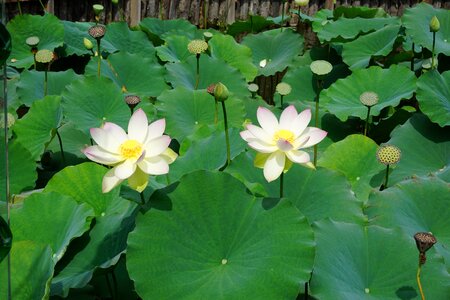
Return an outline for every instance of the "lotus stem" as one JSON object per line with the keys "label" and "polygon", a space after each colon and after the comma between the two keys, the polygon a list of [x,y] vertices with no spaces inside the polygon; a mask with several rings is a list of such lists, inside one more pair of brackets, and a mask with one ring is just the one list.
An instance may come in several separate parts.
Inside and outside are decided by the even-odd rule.
{"label": "lotus stem", "polygon": [[108,273],[105,273],[105,277],[107,285],[108,290],[110,295],[112,296],[110,297],[114,300],[115,299],[113,291],[110,280],[109,281]]}
{"label": "lotus stem", "polygon": [[370,111],[371,107],[369,106],[367,106],[368,110],[367,109],[367,114],[364,130],[364,135],[367,136],[368,127],[370,115]]}
{"label": "lotus stem", "polygon": [[281,27],[281,33],[283,30],[284,22],[284,18],[285,4],[285,0],[282,0],[282,12]]}
{"label": "lotus stem", "polygon": [[[315,127],[318,127],[319,115],[319,97],[322,87],[322,82],[321,80],[317,80],[318,89],[315,101]],[[318,144],[314,145],[314,161],[313,159],[314,166],[317,166],[317,154],[318,150],[317,145]]]}
{"label": "lotus stem", "polygon": [[382,190],[386,189],[388,187],[389,171],[389,165],[390,167],[389,163],[386,168],[385,180],[384,185]]}
{"label": "lotus stem", "polygon": [[280,176],[280,198],[283,198],[284,194],[284,169]]}
{"label": "lotus stem", "polygon": [[215,97],[215,109],[214,120],[214,124],[217,125],[218,121],[218,101]]}
{"label": "lotus stem", "polygon": [[18,9],[19,11],[19,15],[22,15],[22,12],[20,0],[17,0]]}
{"label": "lotus stem", "polygon": [[283,95],[280,95],[280,108],[283,109]]}
{"label": "lotus stem", "polygon": [[97,73],[99,79],[101,75],[101,56],[100,47],[101,41],[100,39],[96,39],[97,41],[97,54],[98,58]]}
{"label": "lotus stem", "polygon": [[228,127],[227,115],[225,101],[221,101],[222,105],[223,112],[224,118],[224,122],[225,134],[226,142],[227,160],[227,165],[229,165],[231,161],[230,146],[229,136]]}
{"label": "lotus stem", "polygon": [[46,9],[41,0],[39,0],[39,2],[44,12],[46,12]]}
{"label": "lotus stem", "polygon": [[62,140],[60,135],[58,131],[58,129],[56,129],[56,133],[58,140],[60,148],[61,156],[63,164],[65,165],[66,162],[65,157],[63,146]]}
{"label": "lotus stem", "polygon": [[48,70],[45,70],[44,73],[44,96],[48,95],[47,94],[48,84]]}
{"label": "lotus stem", "polygon": [[435,38],[436,32],[433,32],[433,36],[432,49],[432,54],[431,69],[434,70],[435,68]]}
{"label": "lotus stem", "polygon": [[138,193],[140,194],[141,204],[143,206],[144,206],[146,202],[145,201],[144,195],[143,192]]}
{"label": "lotus stem", "polygon": [[250,31],[253,35],[253,17],[254,16],[250,15],[250,28],[251,26],[250,30],[251,29]]}
{"label": "lotus stem", "polygon": [[425,300],[425,295],[424,297],[423,289],[421,284],[420,275],[421,272],[422,258],[421,259],[422,252],[419,256],[419,261],[418,268],[416,276],[417,281],[419,289],[419,290],[421,297],[422,300]]}
{"label": "lotus stem", "polygon": [[200,74],[200,63],[199,65],[200,54],[196,54],[196,75],[195,90],[197,90],[199,84]]}
{"label": "lotus stem", "polygon": [[415,52],[414,50],[415,44],[416,43],[412,42],[412,57],[410,67],[411,71],[415,72],[414,71],[414,60]]}

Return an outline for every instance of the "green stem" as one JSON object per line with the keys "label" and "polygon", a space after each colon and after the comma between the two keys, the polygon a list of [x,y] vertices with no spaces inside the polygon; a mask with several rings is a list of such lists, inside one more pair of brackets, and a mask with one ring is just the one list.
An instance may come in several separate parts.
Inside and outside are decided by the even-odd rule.
{"label": "green stem", "polygon": [[62,140],[60,135],[57,129],[56,128],[56,133],[58,140],[60,148],[61,156],[63,164],[65,165],[66,162],[65,157],[63,146]]}
{"label": "green stem", "polygon": [[419,289],[419,290],[421,297],[422,300],[425,300],[425,295],[424,297],[423,289],[421,283],[420,277],[421,269],[421,265],[422,265],[420,257],[419,258],[419,263],[417,272],[416,277]]}
{"label": "green stem", "polygon": [[284,14],[285,6],[285,2],[286,1],[282,0],[282,12],[281,27],[281,32],[283,31],[284,21]]}
{"label": "green stem", "polygon": [[431,68],[432,70],[435,69],[435,62],[434,64],[435,60],[435,38],[436,32],[433,32],[433,36],[432,49],[432,55]]}
{"label": "green stem", "polygon": [[221,101],[222,105],[223,112],[224,118],[225,137],[226,139],[227,157],[227,165],[229,165],[231,161],[230,147],[229,136],[228,127],[227,114],[226,110],[225,101]]}
{"label": "green stem", "polygon": [[283,109],[283,95],[280,95],[280,108]]}
{"label": "green stem", "polygon": [[[315,101],[315,127],[318,127],[319,115],[319,97],[322,87],[322,82],[321,80],[317,80],[318,89]],[[314,166],[317,166],[317,154],[318,150],[317,145],[318,144],[314,145],[314,158],[313,162]]]}
{"label": "green stem", "polygon": [[169,177],[168,173],[164,176],[166,176],[167,185],[170,185],[171,183],[170,177]]}
{"label": "green stem", "polygon": [[200,66],[199,64],[200,54],[197,54],[196,57],[196,75],[195,90],[197,90],[199,84],[200,74],[200,70],[199,72]]}
{"label": "green stem", "polygon": [[371,107],[370,106],[366,107],[368,108],[366,120],[364,130],[364,135],[367,136],[368,126],[369,122],[370,112]]}
{"label": "green stem", "polygon": [[44,12],[46,12],[46,9],[41,0],[39,0],[39,2]]}
{"label": "green stem", "polygon": [[414,52],[415,45],[413,41],[412,46],[412,57],[410,67],[412,72],[413,71],[414,73],[414,62],[415,50]]}
{"label": "green stem", "polygon": [[114,295],[111,285],[108,275],[108,273],[105,273],[105,277],[107,285],[108,290],[110,295],[112,296],[110,297],[114,299]]}
{"label": "green stem", "polygon": [[114,291],[114,295],[113,299],[117,299],[118,293],[118,284],[117,279],[115,274],[114,269],[112,269],[111,276],[113,281]]}
{"label": "green stem", "polygon": [[45,74],[44,77],[44,96],[48,95],[47,94],[48,77],[48,72],[46,69],[44,73]]}
{"label": "green stem", "polygon": [[250,31],[253,35],[253,17],[254,16],[250,15],[250,21],[251,29]]}
{"label": "green stem", "polygon": [[385,179],[385,181],[383,189],[386,189],[388,187],[389,171],[389,165],[387,165]]}
{"label": "green stem", "polygon": [[142,206],[145,205],[146,201],[145,203],[145,200],[143,192],[138,193],[140,194],[141,204]]}
{"label": "green stem", "polygon": [[101,44],[100,39],[97,39],[97,52],[98,58],[97,73],[99,79],[101,75],[101,59],[100,44],[100,42]]}
{"label": "green stem", "polygon": [[284,194],[284,169],[280,176],[280,198],[283,198]]}
{"label": "green stem", "polygon": [[218,101],[215,97],[215,109],[214,120],[214,124],[217,125],[218,121]]}
{"label": "green stem", "polygon": [[19,15],[22,15],[22,12],[20,0],[17,0],[18,9],[19,11]]}

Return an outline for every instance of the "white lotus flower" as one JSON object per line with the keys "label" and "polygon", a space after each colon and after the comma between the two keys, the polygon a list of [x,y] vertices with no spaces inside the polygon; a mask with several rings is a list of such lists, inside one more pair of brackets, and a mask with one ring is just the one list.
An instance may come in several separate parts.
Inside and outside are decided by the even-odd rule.
{"label": "white lotus flower", "polygon": [[127,178],[130,186],[134,189],[140,192],[144,190],[148,183],[148,175],[161,175],[169,172],[169,165],[176,159],[177,154],[168,147],[171,141],[169,136],[163,135],[165,128],[165,119],[160,119],[148,125],[148,120],[146,114],[142,109],[138,109],[133,113],[128,125],[128,134],[119,126],[113,123],[107,122],[100,128],[91,128],[90,132],[93,140],[98,144],[84,148],[83,153],[91,160],[101,164],[115,166],[104,175],[102,186],[102,190],[104,193],[108,192],[118,185]]}
{"label": "white lotus flower", "polygon": [[241,137],[247,142],[249,146],[263,155],[258,155],[255,161],[255,165],[263,166],[264,170],[264,176],[268,182],[270,182],[277,179],[285,169],[288,169],[290,162],[301,164],[305,164],[311,167],[314,167],[310,161],[310,155],[301,149],[313,146],[323,140],[327,134],[327,132],[315,127],[307,127],[311,119],[311,109],[305,110],[299,114],[293,105],[289,105],[282,113],[279,122],[274,114],[268,109],[260,106],[257,111],[257,117],[260,127],[250,124],[245,125],[247,130],[240,132]]}

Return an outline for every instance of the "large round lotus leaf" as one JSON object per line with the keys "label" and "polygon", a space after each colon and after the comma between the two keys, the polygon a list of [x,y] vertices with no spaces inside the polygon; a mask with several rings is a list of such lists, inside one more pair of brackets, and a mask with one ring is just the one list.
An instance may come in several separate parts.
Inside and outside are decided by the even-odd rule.
{"label": "large round lotus leaf", "polygon": [[34,59],[30,48],[26,43],[26,38],[33,36],[37,36],[40,41],[38,45],[39,49],[46,49],[52,51],[56,48],[63,45],[64,37],[64,27],[58,18],[51,14],[45,14],[44,16],[23,14],[17,16],[7,24],[7,28],[11,35],[12,39],[12,51],[9,57],[8,62],[9,65],[19,68],[27,68],[34,64]]}
{"label": "large round lotus leaf", "polygon": [[[60,134],[63,145],[65,155],[66,163],[68,163],[71,155],[75,163],[79,163],[80,157],[83,161],[87,158],[82,151],[86,146],[86,145],[90,145],[91,140],[89,135],[84,132],[77,129],[74,123],[66,123],[59,127],[58,132]],[[49,150],[58,155],[58,159],[62,158],[61,157],[60,152],[60,145],[58,139],[54,138],[50,143],[46,149]]]}
{"label": "large round lotus leaf", "polygon": [[[171,182],[175,182],[185,174],[198,170],[217,170],[225,165],[227,160],[226,151],[225,134],[223,128],[217,128],[211,129],[205,126],[200,128],[194,135],[184,140],[180,148],[180,154],[175,163],[170,166],[170,171],[167,176]],[[245,149],[245,143],[239,135],[240,130],[234,128],[229,131],[230,141],[230,150],[231,160]],[[186,149],[185,153],[181,154],[182,149]],[[199,155],[199,153],[205,153],[205,155]]]}
{"label": "large round lotus leaf", "polygon": [[421,3],[411,8],[406,9],[402,17],[403,25],[406,29],[406,34],[412,37],[413,42],[430,50],[432,49],[433,35],[429,28],[429,24],[432,17],[436,16],[440,23],[440,30],[436,32],[435,49],[435,53],[442,53],[448,56],[450,55],[450,11],[447,9],[437,9],[426,3]]}
{"label": "large round lotus leaf", "polygon": [[344,44],[342,54],[343,60],[352,70],[364,68],[368,66],[372,57],[387,56],[393,49],[394,44],[398,36],[400,28],[400,24],[392,24],[394,25],[389,25],[374,32],[363,36],[351,42]]}
{"label": "large round lotus leaf", "polygon": [[246,186],[228,174],[200,171],[184,176],[173,191],[166,193],[155,193],[152,202],[163,202],[171,206],[170,210],[162,210],[152,209],[145,214],[138,216],[135,230],[128,236],[127,267],[136,287],[138,294],[144,299],[176,299],[181,297],[188,299],[294,299],[303,283],[308,280],[313,265],[314,255],[314,242],[313,233],[304,216],[289,201],[282,201],[275,206],[267,206],[266,200],[255,198],[246,192]]}
{"label": "large round lotus leaf", "polygon": [[5,25],[1,24],[0,25],[0,65],[6,64],[5,63],[10,54],[11,50],[11,37],[9,33],[6,29]]}
{"label": "large round lotus leaf", "polygon": [[[12,299],[48,299],[49,294],[48,285],[53,275],[54,270],[54,266],[51,249],[48,245],[40,244],[30,241],[15,241],[11,250],[11,293]],[[0,280],[2,283],[0,286],[0,299],[8,299],[7,270],[7,264],[5,260],[0,266]]]}
{"label": "large round lotus leaf", "polygon": [[134,217],[135,203],[124,199],[119,196],[119,186],[108,193],[101,193],[102,179],[108,169],[93,163],[84,163],[79,165],[68,167],[54,175],[45,188],[44,192],[55,191],[70,196],[79,203],[86,203],[93,207],[96,217],[95,224],[88,234],[77,240],[75,244],[69,247],[70,261],[63,261],[64,268],[52,281],[52,294],[66,296],[70,288],[83,287],[89,282],[96,268],[107,268],[115,263],[126,248],[126,241],[128,233],[134,225]]}
{"label": "large round lotus leaf", "polygon": [[[258,66],[258,75],[270,76],[282,71],[287,67],[288,67],[294,58],[303,52],[303,37],[287,29],[281,32],[279,29],[275,29],[257,34],[248,35],[243,39],[242,44],[250,48],[253,54],[253,64]],[[265,59],[266,63],[262,68],[261,63]]]}
{"label": "large round lotus leaf", "polygon": [[437,70],[433,70],[422,75],[417,82],[418,89],[417,90],[417,98],[419,102],[421,110],[435,123],[437,123],[442,127],[450,125],[450,70],[441,74]]}
{"label": "large round lotus leaf", "polygon": [[[125,93],[132,94],[136,94],[142,97],[146,96],[155,97],[161,94],[162,91],[168,89],[168,87],[164,80],[166,72],[165,68],[154,62],[154,60],[149,58],[143,57],[139,54],[130,54],[129,52],[121,52],[114,54],[108,56],[107,60],[102,60],[101,69],[101,76],[108,77],[118,85]],[[93,57],[86,68],[86,75],[96,75],[97,73],[98,64],[97,57]]]}
{"label": "large round lotus leaf", "polygon": [[369,19],[382,17],[386,17],[387,13],[385,12],[383,8],[374,8],[362,6],[339,6],[333,11],[333,15],[335,19],[342,18],[340,17],[351,18],[355,18],[359,17]]}
{"label": "large round lotus leaf", "polygon": [[441,171],[450,164],[450,137],[448,133],[448,128],[442,128],[437,125],[430,122],[426,116],[419,114],[414,114],[405,124],[398,127],[391,133],[391,138],[388,143],[397,146],[402,152],[401,160],[389,176],[389,186],[413,176],[424,176],[430,173]]}
{"label": "large round lotus leaf", "polygon": [[194,39],[198,35],[198,31],[195,25],[194,25],[187,20],[180,19],[168,20],[163,20],[156,18],[146,18],[141,21],[139,25],[140,29],[147,33],[155,45],[159,45],[163,43],[163,40],[167,37],[174,35],[183,35],[189,37],[187,38]]}
{"label": "large round lotus leaf", "polygon": [[[200,75],[198,89],[206,89],[209,85],[221,82],[226,85],[231,94],[238,96],[244,96],[249,94],[246,82],[243,76],[240,72],[223,61],[219,59],[210,57],[206,55],[200,55],[200,68],[199,66]],[[166,80],[171,83],[173,87],[177,87],[182,86],[192,90],[195,88],[196,80],[196,56],[191,56],[185,62],[179,63],[172,63],[166,64],[166,66],[168,73]]]}
{"label": "large round lotus leaf", "polygon": [[414,73],[404,66],[393,65],[388,69],[383,69],[377,66],[374,66],[367,69],[355,70],[353,74],[344,79],[340,79],[326,90],[321,93],[320,102],[331,112],[344,122],[350,116],[355,116],[365,120],[367,113],[367,108],[360,101],[360,95],[368,91],[377,93],[379,97],[379,103],[371,107],[371,115],[375,116],[379,115],[382,109],[389,106],[397,106],[402,99],[408,99],[412,96],[416,89],[416,78]]}
{"label": "large round lotus leaf", "polygon": [[95,76],[88,76],[71,83],[62,94],[63,100],[62,104],[64,112],[68,120],[73,122],[79,129],[88,134],[91,127],[92,128],[100,127],[103,123],[110,122],[115,123],[124,128],[127,126],[130,115],[129,109],[125,102],[121,89],[108,78],[103,77],[99,78]]}
{"label": "large round lotus leaf", "polygon": [[237,21],[230,25],[227,30],[227,34],[228,34],[234,37],[242,33],[256,33],[260,32],[270,26],[274,24],[274,22],[265,18],[261,16],[255,15],[249,15],[247,21]]}
{"label": "large round lotus leaf", "polygon": [[321,31],[325,25],[331,22],[333,22],[333,11],[328,9],[319,9],[314,15],[311,20],[312,24],[312,30],[317,33]]}
{"label": "large round lotus leaf", "polygon": [[[293,165],[289,171],[284,174],[284,195],[303,213],[310,223],[325,218],[332,218],[336,220],[362,222],[364,219],[361,202],[356,199],[345,176],[337,172],[323,168],[319,168],[315,170],[296,165]],[[262,170],[254,166],[254,153],[250,152],[244,152],[235,158],[225,171],[243,182],[253,194],[268,197],[275,198],[279,197],[279,180],[269,184],[264,178]]]}
{"label": "large round lotus leaf", "polygon": [[[44,97],[44,72],[40,72],[33,70],[29,71],[25,69],[21,74],[20,80],[17,84],[17,94],[21,103],[30,106],[36,100]],[[47,95],[60,95],[67,85],[82,77],[76,74],[72,69],[59,72],[48,72]]]}
{"label": "large round lotus leaf", "polygon": [[71,197],[54,192],[48,193],[35,193],[26,198],[23,203],[23,207],[11,210],[11,228],[14,233],[14,242],[29,240],[41,244],[50,245],[55,263],[60,260],[71,240],[80,236],[89,229],[91,220],[94,216],[94,212],[91,206],[83,203],[79,204]]}
{"label": "large round lotus leaf", "polygon": [[238,44],[234,39],[234,38],[228,35],[223,35],[215,34],[212,38],[208,43],[210,48],[212,58],[213,57],[218,58],[223,60],[233,67],[239,70],[244,76],[248,82],[252,81],[256,77],[258,70],[252,62],[252,51],[247,47],[243,45]]}
{"label": "large round lotus leaf", "polygon": [[450,271],[450,237],[450,211],[448,208],[450,205],[450,187],[447,183],[437,178],[430,177],[425,179],[420,178],[410,180],[400,183],[395,186],[381,192],[374,193],[370,196],[369,203],[368,214],[375,224],[385,227],[390,227],[399,226],[407,235],[412,236],[418,232],[431,232],[436,238],[438,242],[434,247],[436,251],[447,259],[446,264]]}
{"label": "large round lotus leaf", "polygon": [[[199,91],[189,90],[183,87],[179,87],[172,90],[164,91],[158,99],[157,103],[157,107],[160,112],[160,115],[166,118],[166,132],[172,137],[181,142],[186,137],[194,133],[196,129],[204,125],[214,125],[214,116],[215,106],[214,97],[210,95],[204,90]],[[241,128],[245,117],[245,108],[241,100],[231,97],[225,102],[226,106],[228,122],[230,127],[234,127]],[[221,104],[218,104],[218,118],[219,122],[223,123],[223,114]]]}
{"label": "large round lotus leaf", "polygon": [[323,154],[319,158],[318,165],[323,167],[343,173],[347,178],[351,184],[353,190],[359,199],[365,201],[371,190],[380,186],[382,178],[375,178],[373,177],[385,169],[385,166],[378,162],[376,157],[376,153],[378,146],[374,141],[369,138],[358,134],[347,136],[344,140],[333,144],[327,148]]}
{"label": "large round lotus leaf", "polygon": [[[413,237],[405,235],[400,229],[389,229],[376,226],[364,226],[327,220],[314,223],[317,245],[317,252],[311,284],[310,294],[319,299],[334,299],[338,300],[359,299],[370,300],[381,299],[385,300],[416,299],[420,298],[416,280],[416,275],[419,255]],[[425,294],[427,299],[446,299],[450,292],[450,275],[446,272],[442,257],[436,254],[434,250],[430,250],[427,254],[427,262],[422,268],[421,279]]]}
{"label": "large round lotus leaf", "polygon": [[[34,188],[36,179],[37,179],[36,164],[29,151],[22,146],[22,145],[15,140],[14,141],[10,141],[8,149],[9,159],[9,177],[10,193],[11,195],[18,194],[25,190],[30,190]],[[5,151],[5,145],[2,139],[0,146],[0,195],[5,195],[6,180]],[[4,135],[0,134],[1,138],[4,139]],[[1,201],[6,201],[2,196]]]}
{"label": "large round lotus leaf", "polygon": [[387,25],[395,24],[399,24],[400,20],[396,17],[380,18],[376,18],[370,19],[357,17],[352,19],[346,18],[340,18],[333,22],[326,23],[323,27],[322,30],[317,33],[317,36],[322,43],[325,42],[347,40],[351,40],[355,38],[362,33],[364,34],[381,29]]}
{"label": "large round lotus leaf", "polygon": [[126,52],[138,55],[141,58],[149,58],[156,61],[155,50],[152,43],[148,39],[145,33],[141,31],[134,31],[130,30],[126,22],[115,22],[108,24],[104,38],[102,39],[102,43],[105,41],[111,45],[117,51]]}
{"label": "large round lotus leaf", "polygon": [[17,137],[17,141],[23,145],[28,150],[29,150],[34,160],[39,160],[40,156],[45,150],[46,146],[55,135],[55,131],[59,126],[62,119],[61,102],[61,96],[47,96],[44,98],[34,102],[26,115],[21,119],[20,119],[14,124],[13,129]]}
{"label": "large round lotus leaf", "polygon": [[156,47],[157,54],[160,59],[165,62],[170,62],[174,63],[179,62],[184,62],[188,57],[192,55],[189,51],[187,46],[191,40],[185,36],[179,35],[171,35],[166,37],[164,45]]}

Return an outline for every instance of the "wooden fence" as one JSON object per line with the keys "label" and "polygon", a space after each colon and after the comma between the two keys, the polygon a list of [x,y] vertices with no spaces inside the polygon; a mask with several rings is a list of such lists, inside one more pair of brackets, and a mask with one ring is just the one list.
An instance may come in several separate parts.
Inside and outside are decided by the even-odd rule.
{"label": "wooden fence", "polygon": [[[195,24],[201,26],[204,15],[203,5],[207,8],[207,19],[210,24],[216,24],[220,22],[232,23],[236,20],[245,20],[251,14],[265,16],[280,16],[282,8],[282,0],[119,0],[119,5],[113,5],[110,0],[87,0],[83,1],[65,0],[41,0],[47,9],[61,19],[75,21],[88,21],[93,19],[92,5],[98,3],[105,6],[104,22],[109,22],[115,20],[120,20],[123,14],[128,22],[133,25],[138,24],[140,19],[147,17],[156,17],[166,19],[184,18]],[[337,0],[335,6],[360,6],[381,7],[392,15],[401,15],[406,8],[421,2],[420,0],[358,0],[354,1],[346,0]],[[6,6],[7,15],[9,19],[18,13],[17,2],[20,1],[23,12],[37,14],[43,12],[38,0],[6,0]],[[332,5],[332,0],[310,0],[310,5],[302,10],[311,15],[320,9]],[[450,0],[425,0],[438,8],[450,9]],[[285,5],[286,12],[291,8],[296,8],[292,0],[288,0]]]}

